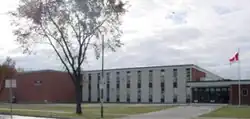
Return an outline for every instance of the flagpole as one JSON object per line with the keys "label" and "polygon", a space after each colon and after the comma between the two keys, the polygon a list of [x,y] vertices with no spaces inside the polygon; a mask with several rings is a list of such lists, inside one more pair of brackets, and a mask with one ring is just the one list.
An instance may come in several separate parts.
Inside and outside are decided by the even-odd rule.
{"label": "flagpole", "polygon": [[[238,60],[238,93],[239,107],[241,104],[241,83],[240,85],[241,81],[241,75],[240,70],[241,72],[240,67],[240,59],[239,59]],[[238,55],[239,55],[240,54],[240,50],[238,47]],[[238,58],[240,57],[238,56]]]}

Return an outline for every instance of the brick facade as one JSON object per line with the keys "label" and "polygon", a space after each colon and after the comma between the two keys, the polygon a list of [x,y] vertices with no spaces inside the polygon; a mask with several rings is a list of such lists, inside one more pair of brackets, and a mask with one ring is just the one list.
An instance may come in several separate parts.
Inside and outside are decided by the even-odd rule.
{"label": "brick facade", "polygon": [[[75,100],[75,94],[73,82],[72,82],[68,73],[64,72],[46,70],[44,71],[38,71],[32,72],[20,73],[15,76],[15,78],[17,81],[17,88],[13,89],[13,95],[15,95],[18,102],[39,103],[43,103],[45,99],[49,102],[74,102]],[[4,88],[3,89],[0,93],[0,101],[8,101],[8,98],[9,94],[8,89]],[[2,83],[1,86],[5,86]]]}
{"label": "brick facade", "polygon": [[192,78],[193,76],[192,81],[200,81],[202,77],[203,78],[206,77],[206,73],[198,70],[199,69],[193,68],[192,69]]}
{"label": "brick facade", "polygon": [[[242,84],[241,87],[241,104],[244,105],[250,105],[250,94],[249,96],[250,90],[250,84]],[[232,86],[231,84],[230,97],[230,103],[234,105],[240,104],[239,103],[238,86],[237,84],[233,84]]]}

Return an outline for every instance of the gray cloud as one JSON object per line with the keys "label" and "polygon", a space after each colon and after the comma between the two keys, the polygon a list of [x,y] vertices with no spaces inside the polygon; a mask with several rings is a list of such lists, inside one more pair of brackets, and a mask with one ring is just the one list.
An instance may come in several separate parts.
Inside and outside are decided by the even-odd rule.
{"label": "gray cloud", "polygon": [[[110,52],[105,54],[105,68],[115,68],[140,66],[161,65],[184,64],[188,64],[193,63],[220,75],[226,78],[237,78],[237,63],[230,66],[228,60],[237,51],[237,47],[241,49],[240,55],[241,63],[242,78],[250,78],[250,62],[249,64],[250,57],[250,15],[249,0],[244,0],[236,5],[235,0],[227,0],[221,1],[213,0],[204,2],[204,1],[195,2],[191,0],[182,3],[174,1],[166,1],[162,0],[157,2],[153,1],[134,1],[132,2],[134,6],[129,10],[130,12],[127,16],[126,21],[123,39],[125,46],[112,53]],[[62,69],[62,66],[60,62],[50,50],[44,50],[39,52],[35,55],[29,56],[23,56],[18,54],[19,50],[10,50],[7,54],[12,54],[18,65],[27,69]],[[84,65],[84,69],[101,69],[101,61],[95,59],[92,49],[88,53],[88,58]],[[165,15],[173,12],[177,12],[176,16],[172,16],[169,22]]]}

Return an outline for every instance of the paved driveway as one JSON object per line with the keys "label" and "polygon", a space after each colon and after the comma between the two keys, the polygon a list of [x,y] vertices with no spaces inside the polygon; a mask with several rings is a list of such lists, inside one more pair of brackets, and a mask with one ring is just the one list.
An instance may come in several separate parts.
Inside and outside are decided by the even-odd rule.
{"label": "paved driveway", "polygon": [[132,115],[127,117],[121,118],[124,119],[188,119],[198,117],[198,116],[209,112],[214,110],[215,109],[219,107],[218,105],[203,105],[205,106],[197,105],[194,105],[190,106],[181,106],[174,108],[161,111],[155,112],[144,114],[136,115]]}

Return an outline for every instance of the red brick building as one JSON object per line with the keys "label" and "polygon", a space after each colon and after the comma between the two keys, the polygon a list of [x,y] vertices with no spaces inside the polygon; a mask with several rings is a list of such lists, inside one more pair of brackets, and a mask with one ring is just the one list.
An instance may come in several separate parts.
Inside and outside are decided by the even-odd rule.
{"label": "red brick building", "polygon": [[[44,70],[40,71],[35,71],[29,72],[19,73],[13,78],[16,79],[17,87],[13,89],[13,94],[16,98],[17,102],[24,103],[42,103],[46,100],[49,102],[74,102],[75,100],[75,94],[73,82],[71,81],[70,77],[67,72],[63,72],[50,70]],[[0,101],[8,101],[9,97],[9,92],[7,88],[4,88],[4,81],[2,81],[0,85],[1,85],[0,89]]]}
{"label": "red brick building", "polygon": [[[244,84],[240,86],[241,90],[241,104],[250,105],[250,97],[249,93],[250,89],[250,84]],[[236,104],[235,105],[239,104],[239,92],[238,88],[239,89],[237,84],[234,84],[230,86],[231,91],[230,92],[230,101],[228,101],[232,104]]]}

